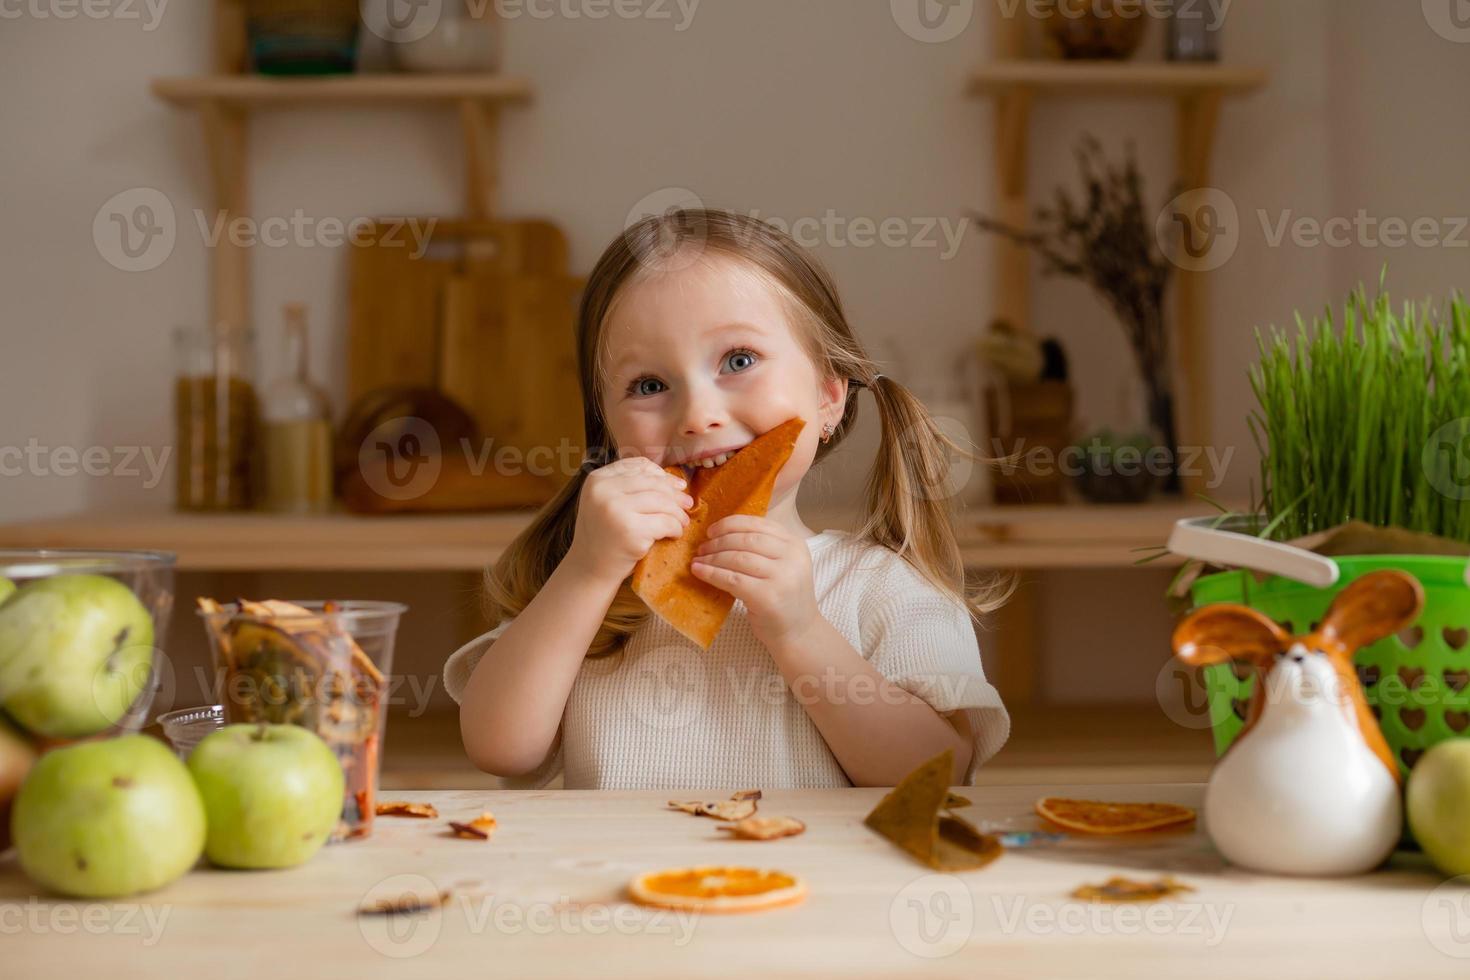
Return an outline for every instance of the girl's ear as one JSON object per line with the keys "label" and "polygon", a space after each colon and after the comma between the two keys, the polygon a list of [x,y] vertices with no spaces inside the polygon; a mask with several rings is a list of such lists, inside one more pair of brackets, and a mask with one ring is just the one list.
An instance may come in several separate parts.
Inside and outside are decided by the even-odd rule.
{"label": "girl's ear", "polygon": [[1240,660],[1263,664],[1290,644],[1291,636],[1271,619],[1248,607],[1238,604],[1223,603],[1207,606],[1190,614],[1183,619],[1173,634],[1173,647],[1177,658],[1192,666],[1204,666],[1231,660]]}
{"label": "girl's ear", "polygon": [[845,406],[849,391],[849,382],[846,378],[832,377],[824,380],[821,387],[822,393],[821,409],[825,412],[830,413],[832,424],[836,425],[841,419],[845,410]]}
{"label": "girl's ear", "polygon": [[1416,578],[1400,570],[1386,569],[1362,575],[1341,591],[1331,604],[1318,630],[1325,637],[1337,638],[1351,652],[1403,629],[1416,619],[1424,604],[1423,588]]}
{"label": "girl's ear", "polygon": [[847,404],[848,383],[847,378],[828,378],[822,385],[822,408],[836,408],[836,414],[841,420],[842,410]]}

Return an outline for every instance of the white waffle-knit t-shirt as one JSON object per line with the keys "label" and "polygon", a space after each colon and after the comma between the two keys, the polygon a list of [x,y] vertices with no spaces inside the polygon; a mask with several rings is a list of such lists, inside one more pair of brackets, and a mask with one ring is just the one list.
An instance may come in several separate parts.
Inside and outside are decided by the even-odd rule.
{"label": "white waffle-knit t-shirt", "polygon": [[[704,788],[759,786],[765,788],[847,787],[851,782],[749,624],[744,604],[738,600],[709,650],[703,650],[653,614],[635,631],[619,654],[585,660],[569,694],[558,734],[546,760],[532,773],[508,783],[540,788],[562,771],[567,789]],[[830,529],[808,538],[819,611],[880,673],[945,715],[964,711],[975,744],[966,784],[972,782],[976,769],[999,750],[1009,735],[1010,719],[995,689],[985,678],[974,628],[968,613],[885,545]],[[452,654],[444,669],[446,688],[457,703],[481,655],[512,621],[508,619]],[[807,678],[803,696],[877,700],[881,695],[871,687],[828,677]]]}

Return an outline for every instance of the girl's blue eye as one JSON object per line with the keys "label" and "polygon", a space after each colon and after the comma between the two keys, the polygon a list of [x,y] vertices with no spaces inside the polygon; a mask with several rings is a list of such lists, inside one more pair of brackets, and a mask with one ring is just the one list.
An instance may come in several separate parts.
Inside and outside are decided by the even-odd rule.
{"label": "girl's blue eye", "polygon": [[639,395],[643,396],[657,394],[659,390],[650,390],[645,386],[652,385],[662,385],[662,382],[655,378],[647,377],[636,379],[629,385],[629,394]]}
{"label": "girl's blue eye", "polygon": [[747,349],[738,349],[730,352],[726,357],[725,362],[736,373],[743,371],[754,365],[757,356],[754,352]]}

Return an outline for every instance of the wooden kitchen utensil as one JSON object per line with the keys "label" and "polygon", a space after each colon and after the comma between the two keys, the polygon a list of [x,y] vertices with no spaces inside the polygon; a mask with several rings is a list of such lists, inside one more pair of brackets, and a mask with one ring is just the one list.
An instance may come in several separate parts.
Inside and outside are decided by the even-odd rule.
{"label": "wooden kitchen utensil", "polygon": [[[567,243],[559,228],[546,221],[479,222],[379,219],[352,248],[350,265],[348,402],[384,387],[437,384],[441,361],[439,330],[444,314],[444,297],[447,281],[470,267],[501,275],[564,275],[568,261]],[[404,228],[431,226],[426,249],[412,240]]]}
{"label": "wooden kitchen utensil", "polygon": [[[575,362],[575,316],[583,280],[566,274],[567,244],[559,229],[544,220],[509,222],[438,222],[422,255],[386,233],[389,222],[379,223],[384,234],[363,236],[372,243],[354,248],[350,337],[349,391],[354,401],[381,388],[408,385],[439,390],[463,408],[479,429],[479,437],[469,449],[470,472],[486,485],[502,477],[521,477],[504,488],[516,501],[542,493],[531,505],[544,501],[574,473],[581,457],[582,414]],[[463,493],[451,494],[457,509],[482,493],[496,501],[506,496],[488,487],[473,487],[466,476]],[[445,458],[444,473],[449,477],[465,467]]]}

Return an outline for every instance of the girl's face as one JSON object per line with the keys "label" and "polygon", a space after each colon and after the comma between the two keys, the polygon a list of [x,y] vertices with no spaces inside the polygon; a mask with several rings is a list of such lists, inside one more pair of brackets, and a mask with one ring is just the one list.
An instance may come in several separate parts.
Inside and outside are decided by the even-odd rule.
{"label": "girl's face", "polygon": [[602,409],[619,456],[642,455],[664,466],[685,464],[712,453],[737,450],[789,418],[800,417],[806,421],[790,460],[778,474],[771,506],[792,494],[814,459],[823,425],[841,419],[847,386],[845,379],[823,379],[800,342],[778,296],[744,262],[709,251],[698,260],[677,271],[653,275],[625,286],[614,302],[604,327],[603,354],[606,376]]}

